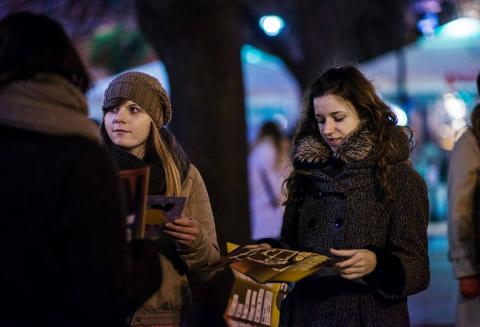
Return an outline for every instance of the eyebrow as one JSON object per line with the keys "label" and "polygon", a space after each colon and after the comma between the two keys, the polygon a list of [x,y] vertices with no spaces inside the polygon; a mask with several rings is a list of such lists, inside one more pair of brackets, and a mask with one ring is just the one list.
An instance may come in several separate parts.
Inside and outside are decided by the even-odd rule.
{"label": "eyebrow", "polygon": [[[345,111],[337,111],[332,113],[328,114],[330,115],[333,115],[345,113],[349,113]],[[315,114],[315,117],[323,117],[323,115]]]}
{"label": "eyebrow", "polygon": [[126,106],[130,108],[131,107],[136,107],[141,108],[141,106],[136,103],[131,103],[127,105]]}

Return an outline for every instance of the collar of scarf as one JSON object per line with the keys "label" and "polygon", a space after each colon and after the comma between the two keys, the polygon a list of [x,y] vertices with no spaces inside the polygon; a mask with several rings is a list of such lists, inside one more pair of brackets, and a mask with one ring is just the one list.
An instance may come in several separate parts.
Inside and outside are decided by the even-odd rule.
{"label": "collar of scarf", "polygon": [[17,81],[3,88],[0,92],[0,124],[12,127],[53,135],[72,135],[84,137],[96,142],[100,142],[99,128],[87,118],[88,110],[85,97],[81,91],[65,79],[57,75],[49,74],[37,74],[32,79]]}
{"label": "collar of scarf", "polygon": [[[326,143],[318,137],[310,135],[303,138],[297,141],[293,154],[293,160],[294,166],[298,169],[313,169],[321,167],[328,159],[338,159],[348,165],[353,163],[362,162],[368,165],[373,164],[377,155],[375,147],[375,143],[371,133],[363,123],[346,138],[342,144],[340,144],[335,154]],[[392,163],[407,160],[409,155],[409,146],[408,137],[401,127],[393,127],[390,131],[390,136],[392,139],[392,147],[387,154],[387,160]]]}
{"label": "collar of scarf", "polygon": [[[165,194],[166,189],[165,178],[165,174],[163,164],[158,158],[154,158],[148,157],[141,159],[131,154],[127,151],[115,145],[108,146],[108,149],[116,160],[120,169],[133,169],[142,167],[146,165],[150,165],[150,170],[149,189],[148,194],[157,195]],[[183,149],[175,139],[172,133],[165,128],[161,128],[160,132],[166,143],[173,155],[175,161],[180,171],[182,182],[184,181],[188,173],[190,162]]]}

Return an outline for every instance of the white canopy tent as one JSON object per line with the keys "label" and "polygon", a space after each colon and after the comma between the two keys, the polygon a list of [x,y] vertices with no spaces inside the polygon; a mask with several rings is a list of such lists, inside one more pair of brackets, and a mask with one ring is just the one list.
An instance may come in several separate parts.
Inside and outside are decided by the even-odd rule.
{"label": "white canopy tent", "polygon": [[[480,21],[472,18],[461,18],[443,25],[436,29],[434,36],[428,38],[422,37],[416,43],[403,48],[406,68],[406,83],[405,87],[408,95],[412,97],[421,96],[433,96],[452,91],[467,91],[476,94],[475,78],[480,71]],[[397,80],[398,52],[390,52],[361,65],[361,69],[377,88],[379,92],[388,98],[396,96],[398,91]]]}

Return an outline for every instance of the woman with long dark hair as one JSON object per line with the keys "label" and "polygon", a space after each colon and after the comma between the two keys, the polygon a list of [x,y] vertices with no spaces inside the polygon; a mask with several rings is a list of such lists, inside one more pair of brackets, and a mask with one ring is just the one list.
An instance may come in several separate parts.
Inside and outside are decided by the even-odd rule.
{"label": "woman with long dark hair", "polygon": [[282,245],[297,250],[313,252],[342,259],[336,266],[338,276],[311,276],[297,283],[282,305],[281,326],[409,326],[407,296],[425,289],[429,281],[427,246],[428,203],[426,185],[409,161],[410,143],[406,131],[396,125],[396,116],[376,93],[373,86],[358,69],[352,66],[327,69],[311,86],[305,95],[303,115],[294,139],[293,163],[294,169],[287,181],[287,199],[281,238]]}

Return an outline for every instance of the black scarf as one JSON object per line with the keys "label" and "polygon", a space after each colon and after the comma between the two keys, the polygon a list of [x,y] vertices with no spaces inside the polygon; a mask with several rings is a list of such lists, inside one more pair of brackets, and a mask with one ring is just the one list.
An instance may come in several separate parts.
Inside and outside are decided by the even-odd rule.
{"label": "black scarf", "polygon": [[[150,166],[150,175],[148,193],[151,195],[163,195],[166,191],[165,174],[163,164],[157,156],[149,154],[143,159],[138,158],[127,151],[115,145],[110,145],[106,147],[115,159],[118,165],[121,170],[139,168],[146,165]],[[181,179],[183,183],[188,173],[190,162],[184,151],[171,132],[164,128],[161,128],[160,132],[174,158],[176,164],[180,171]]]}
{"label": "black scarf", "polygon": [[[164,195],[166,190],[165,175],[163,164],[158,157],[149,154],[143,159],[138,158],[127,151],[117,146],[113,145],[109,142],[106,147],[115,159],[118,165],[121,170],[128,169],[133,169],[142,167],[146,165],[150,166],[150,175],[148,193],[150,195]],[[160,132],[174,158],[176,164],[180,171],[182,182],[184,181],[187,175],[190,163],[189,159],[171,132],[163,127]],[[176,270],[181,274],[186,274],[188,270],[187,266],[180,257],[177,251],[177,247],[174,241],[164,233],[160,232],[159,237],[156,241],[159,251],[163,255],[172,262]]]}

